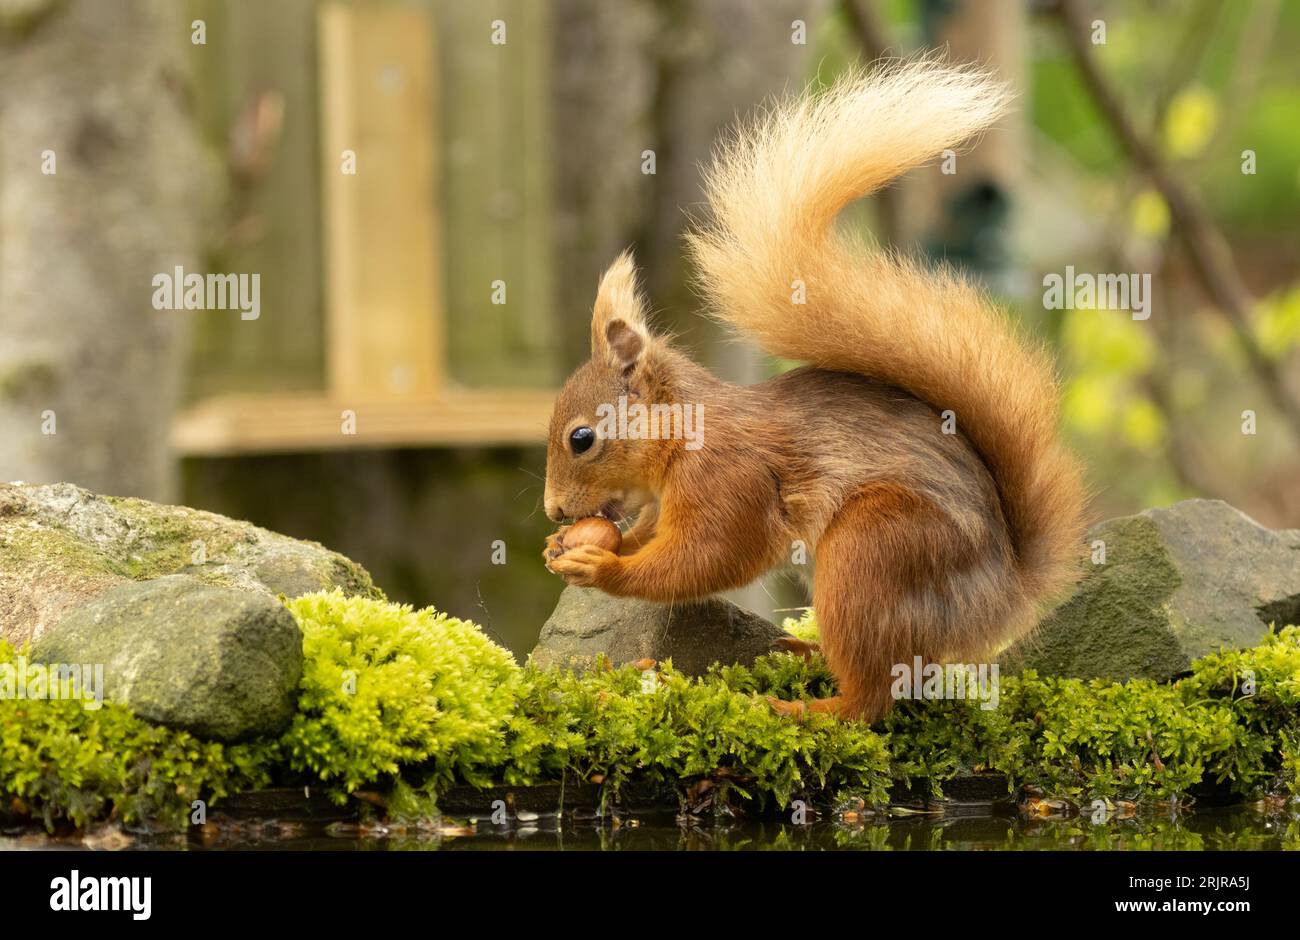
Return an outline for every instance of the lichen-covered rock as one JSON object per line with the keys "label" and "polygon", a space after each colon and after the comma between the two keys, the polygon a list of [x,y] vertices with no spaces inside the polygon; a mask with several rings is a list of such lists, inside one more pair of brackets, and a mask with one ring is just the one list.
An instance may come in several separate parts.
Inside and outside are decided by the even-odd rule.
{"label": "lichen-covered rock", "polygon": [[100,496],[70,484],[30,485],[0,484],[0,637],[18,646],[35,641],[72,611],[115,588],[172,574],[185,574],[204,583],[257,594],[273,599],[281,593],[289,597],[339,587],[349,594],[379,596],[368,573],[358,564],[313,542],[297,540],[215,514],[136,499]]}
{"label": "lichen-covered rock", "polygon": [[674,667],[686,675],[703,675],[712,663],[751,665],[756,657],[772,651],[772,642],[786,634],[774,624],[721,598],[666,604],[611,596],[595,589],[567,587],[543,629],[530,658],[536,665],[588,665],[602,652],[616,665],[649,657],[660,662],[671,659]]}
{"label": "lichen-covered rock", "polygon": [[1165,680],[1188,669],[1192,659],[1226,648],[1246,648],[1258,645],[1271,623],[1281,626],[1300,621],[1300,530],[1275,531],[1264,528],[1227,503],[1211,500],[1191,500],[1100,523],[1088,533],[1089,544],[1104,546],[1104,564],[1085,563],[1086,572],[1076,592],[1043,622],[1037,632],[1003,653],[1003,668],[1015,671],[1028,667],[1045,674],[1121,681],[1134,676]]}
{"label": "lichen-covered rock", "polygon": [[283,604],[263,593],[207,584],[189,575],[172,575],[141,582],[125,582],[78,608],[42,635],[31,651],[32,662],[103,665],[104,698],[125,705],[141,717],[210,738],[232,741],[258,734],[275,734],[285,729],[292,717],[303,666],[302,636],[297,621]]}

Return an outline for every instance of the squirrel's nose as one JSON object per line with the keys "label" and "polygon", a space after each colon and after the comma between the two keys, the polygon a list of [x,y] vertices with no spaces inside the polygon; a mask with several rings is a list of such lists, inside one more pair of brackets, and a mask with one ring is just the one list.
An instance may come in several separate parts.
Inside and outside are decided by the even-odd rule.
{"label": "squirrel's nose", "polygon": [[552,504],[546,507],[546,513],[549,519],[555,522],[560,522],[567,516],[562,508],[557,504]]}

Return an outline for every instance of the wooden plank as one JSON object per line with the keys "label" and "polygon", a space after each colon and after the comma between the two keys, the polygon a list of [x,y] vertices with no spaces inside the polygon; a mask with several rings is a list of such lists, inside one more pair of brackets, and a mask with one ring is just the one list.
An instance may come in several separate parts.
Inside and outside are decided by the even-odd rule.
{"label": "wooden plank", "polygon": [[[551,118],[550,4],[526,0],[434,0],[442,65],[441,108],[445,159],[442,176],[447,230],[456,234],[445,246],[448,309],[455,311],[448,330],[450,376],[466,385],[555,387],[563,378],[555,305],[553,235],[553,126]],[[506,23],[506,43],[492,43],[492,23],[498,19]],[[505,282],[506,304],[493,304],[493,283]],[[565,313],[583,318],[584,309]]]}
{"label": "wooden plank", "polygon": [[217,160],[226,157],[230,135],[259,96],[275,96],[283,105],[283,122],[268,165],[250,176],[237,166],[221,180],[228,186],[212,239],[214,250],[207,271],[261,274],[261,317],[245,321],[224,311],[193,312],[185,316],[195,325],[185,395],[191,400],[214,394],[318,389],[324,384],[324,334],[321,256],[318,100],[316,79],[315,0],[194,0],[191,13],[207,23],[207,44],[191,46],[190,58],[196,72],[194,103],[203,133]]}
{"label": "wooden plank", "polygon": [[[402,399],[387,398],[367,399],[311,394],[225,396],[206,400],[183,413],[172,428],[172,445],[182,456],[210,456],[380,447],[490,445],[535,445],[544,443],[555,394],[544,390],[501,390],[447,391],[435,397]],[[355,413],[355,434],[344,433],[345,411]]]}
{"label": "wooden plank", "polygon": [[[358,6],[330,3],[319,9],[323,181],[327,283],[327,372],[329,389],[337,395],[369,398],[430,396],[441,386],[444,356],[442,294],[437,262],[440,256],[435,156],[433,23],[425,9],[406,6]],[[343,151],[356,152],[356,175],[341,172]]]}

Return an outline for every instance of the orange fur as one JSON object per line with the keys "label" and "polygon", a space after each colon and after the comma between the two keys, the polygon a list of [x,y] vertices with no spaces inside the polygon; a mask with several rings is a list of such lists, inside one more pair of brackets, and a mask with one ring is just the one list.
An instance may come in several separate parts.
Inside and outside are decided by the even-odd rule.
{"label": "orange fur", "polygon": [[[557,401],[549,439],[546,509],[556,520],[600,512],[640,514],[631,546],[620,556],[588,549],[548,556],[548,564],[570,582],[667,602],[740,586],[788,557],[795,539],[817,548],[814,598],[827,658],[844,694],[832,707],[873,718],[887,710],[889,667],[921,655],[930,661],[984,655],[1031,627],[1038,602],[1066,586],[1073,576],[1084,512],[1079,466],[1056,438],[1058,390],[1047,353],[1024,342],[979,291],[952,273],[937,273],[858,245],[832,229],[842,206],[991,124],[1007,106],[1005,89],[981,73],[922,60],[846,79],[819,96],[784,102],[722,146],[706,180],[713,220],[691,232],[688,243],[713,313],[774,354],[810,365],[745,389],[721,382],[648,330],[631,257],[622,255],[602,279],[593,313],[591,359],[570,378]],[[633,401],[704,405],[705,446],[692,452],[679,440],[601,440],[588,453],[575,454],[568,441],[574,427],[594,424],[596,408],[625,394]],[[958,434],[942,434],[939,412],[955,412]],[[799,281],[805,287],[805,303],[792,302]]]}

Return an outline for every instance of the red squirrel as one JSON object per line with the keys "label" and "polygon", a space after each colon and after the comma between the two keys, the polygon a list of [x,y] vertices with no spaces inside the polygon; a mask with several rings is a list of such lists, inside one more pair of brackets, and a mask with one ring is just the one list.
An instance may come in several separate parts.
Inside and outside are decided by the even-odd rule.
{"label": "red squirrel", "polygon": [[[1041,604],[1075,580],[1081,550],[1084,498],[1080,465],[1057,439],[1059,392],[1050,355],[1025,340],[977,288],[950,271],[935,271],[871,248],[832,226],[841,208],[985,129],[1004,113],[1010,97],[1005,86],[983,72],[926,59],[847,77],[823,92],[779,103],[721,144],[705,177],[711,219],[692,226],[686,241],[709,312],[773,355],[807,364],[749,387],[722,382],[649,329],[632,258],[625,252],[602,277],[593,307],[590,359],[574,372],[559,394],[550,423],[544,505],[551,520],[636,517],[617,552],[589,544],[563,549],[562,528],[547,540],[545,563],[569,584],[668,603],[744,586],[806,545],[814,554],[813,600],[822,650],[840,695],[809,704],[815,710],[875,721],[891,708],[891,669],[920,655],[926,662],[978,661],[1033,627]],[[672,403],[701,410],[700,440],[601,433],[600,416],[624,396],[629,404]],[[799,714],[804,706],[787,703],[777,710]]]}

